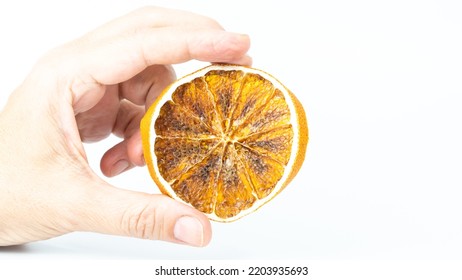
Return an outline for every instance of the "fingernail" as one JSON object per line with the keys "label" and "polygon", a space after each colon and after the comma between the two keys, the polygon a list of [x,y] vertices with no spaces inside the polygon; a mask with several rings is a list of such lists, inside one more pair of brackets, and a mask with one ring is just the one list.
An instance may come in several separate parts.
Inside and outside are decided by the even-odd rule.
{"label": "fingernail", "polygon": [[128,161],[124,160],[121,160],[114,164],[114,165],[111,170],[111,176],[113,176],[117,175],[121,173],[127,169],[128,169],[129,165]]}
{"label": "fingernail", "polygon": [[201,223],[198,219],[192,217],[186,216],[182,216],[184,217],[179,218],[176,223],[174,227],[174,237],[179,240],[193,246],[203,246],[203,227]]}

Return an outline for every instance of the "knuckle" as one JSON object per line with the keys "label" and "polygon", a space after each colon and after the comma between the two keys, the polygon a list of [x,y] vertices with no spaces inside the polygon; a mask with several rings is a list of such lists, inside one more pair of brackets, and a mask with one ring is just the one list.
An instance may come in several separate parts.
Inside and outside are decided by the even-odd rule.
{"label": "knuckle", "polygon": [[172,66],[170,65],[155,65],[156,69],[155,70],[157,74],[156,77],[157,77],[155,81],[154,80],[154,84],[160,86],[161,88],[156,89],[159,91],[163,90],[166,86],[176,80],[176,74]]}
{"label": "knuckle", "polygon": [[139,207],[127,211],[122,220],[122,227],[126,232],[130,236],[144,239],[163,240],[165,236],[163,232],[163,219],[159,212],[157,208],[152,205],[147,205],[144,207]]}
{"label": "knuckle", "polygon": [[168,80],[174,81],[176,78],[176,73],[173,67],[174,66],[168,65],[164,65],[166,78]]}

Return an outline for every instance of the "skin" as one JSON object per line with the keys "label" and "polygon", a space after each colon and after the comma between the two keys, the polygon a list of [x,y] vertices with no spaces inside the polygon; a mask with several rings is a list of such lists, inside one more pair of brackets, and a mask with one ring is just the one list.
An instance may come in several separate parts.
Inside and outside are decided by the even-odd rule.
{"label": "skin", "polygon": [[107,151],[101,159],[101,170],[107,176],[115,176],[135,166],[144,166],[139,128],[139,123],[146,109],[166,86],[176,78],[171,64],[186,62],[193,59],[211,62],[222,62],[250,65],[252,59],[246,54],[250,45],[249,36],[227,32],[215,21],[209,18],[187,12],[154,7],[146,7],[114,20],[76,40],[52,50],[41,58],[24,81],[11,95],[0,117],[0,246],[16,245],[50,238],[76,231],[86,231],[168,241],[196,246],[206,246],[211,240],[211,225],[206,216],[194,209],[162,195],[154,195],[119,189],[107,183],[89,167],[82,143],[100,141],[112,133],[122,138],[121,142]]}

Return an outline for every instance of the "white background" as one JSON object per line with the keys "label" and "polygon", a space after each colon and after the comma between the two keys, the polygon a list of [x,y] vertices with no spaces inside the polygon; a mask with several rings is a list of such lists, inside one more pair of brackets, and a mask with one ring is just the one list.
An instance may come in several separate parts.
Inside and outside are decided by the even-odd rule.
{"label": "white background", "polygon": [[[395,260],[462,259],[462,253],[462,36],[462,1],[393,0],[385,1],[335,0],[313,1],[255,1],[243,0],[221,1],[42,1],[5,1],[0,4],[0,106],[4,105],[8,96],[27,74],[34,63],[46,50],[79,36],[113,18],[148,4],[190,10],[216,19],[228,30],[250,34],[252,42],[250,53],[254,60],[254,66],[273,74],[297,95],[306,108],[310,131],[310,139],[305,163],[295,180],[276,198],[257,212],[231,224],[213,223],[214,238],[207,248],[193,248],[160,242],[85,233],[76,233],[24,246],[0,249],[0,259],[88,259],[298,259],[325,260],[390,259]],[[152,193],[159,192],[144,167],[107,181],[119,187]],[[106,149],[120,140],[110,138],[105,142],[86,146],[91,164],[99,173],[99,159]],[[192,62],[174,66],[179,77],[200,67],[205,63]]]}

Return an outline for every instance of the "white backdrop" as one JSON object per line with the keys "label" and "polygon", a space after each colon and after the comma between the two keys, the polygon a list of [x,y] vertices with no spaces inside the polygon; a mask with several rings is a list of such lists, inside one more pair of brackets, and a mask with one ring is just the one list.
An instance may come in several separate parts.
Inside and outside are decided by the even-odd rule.
{"label": "white backdrop", "polygon": [[[306,108],[310,131],[310,140],[305,163],[296,179],[278,197],[255,213],[231,224],[213,223],[213,240],[207,248],[193,248],[160,242],[85,233],[75,233],[49,240],[18,247],[0,249],[0,259],[70,258],[161,259],[456,259],[462,258],[462,109],[462,1],[393,0],[385,1],[350,0],[298,1],[252,1],[244,0],[222,1],[140,1],[43,1],[9,1],[0,3],[0,106],[4,105],[9,94],[23,79],[34,63],[46,50],[79,36],[113,18],[148,4],[189,10],[215,18],[228,30],[250,34],[252,42],[250,53],[254,60],[254,66],[273,74],[297,95]],[[158,191],[145,168],[139,168],[109,181],[116,186],[151,193]],[[99,157],[119,139],[111,138],[104,142],[85,146],[92,165],[99,173]],[[174,66],[179,77],[204,65],[198,61]]]}

